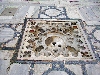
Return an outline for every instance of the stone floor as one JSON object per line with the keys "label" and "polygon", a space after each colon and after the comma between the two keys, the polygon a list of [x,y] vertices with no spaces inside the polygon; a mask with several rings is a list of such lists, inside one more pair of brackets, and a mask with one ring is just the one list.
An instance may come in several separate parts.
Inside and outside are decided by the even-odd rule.
{"label": "stone floor", "polygon": [[44,18],[51,19],[56,19],[54,18],[59,19],[68,19],[68,16],[67,16],[65,7],[61,7],[51,6],[40,6],[40,7],[39,11],[40,9],[39,13],[38,18],[42,18],[46,19]]}
{"label": "stone floor", "polygon": [[[0,3],[0,15],[3,15],[1,14],[6,8],[10,7],[17,8],[17,10],[12,11],[12,18],[11,15],[10,17],[11,13],[10,9],[6,16],[0,16],[0,75],[57,75],[100,75],[100,46],[99,48],[100,42],[100,38],[99,31],[100,33],[99,10],[100,6],[99,5],[99,0],[79,0],[78,2],[70,1],[71,0],[65,1],[66,0],[60,1],[60,0],[40,1],[26,2],[9,2],[8,0],[8,3],[2,0]],[[61,35],[55,34],[51,35],[50,32],[51,32],[53,27],[54,31],[54,33],[57,29],[58,28],[62,28],[62,30],[66,28],[71,28],[71,26],[67,27],[69,25],[64,25],[67,20],[67,23],[71,24],[70,20],[71,21],[77,21],[78,31],[79,32],[81,37],[87,39],[85,40],[81,40],[80,44],[81,43],[84,42],[84,46],[90,46],[87,50],[89,54],[91,54],[92,55],[88,58],[84,57],[82,59],[82,54],[83,56],[85,51],[83,49],[83,55],[82,53],[80,49],[79,50],[79,57],[73,57],[73,52],[72,55],[69,51],[70,57],[64,56],[68,58],[67,59],[63,59],[62,55],[66,54],[67,52],[59,52],[58,50],[58,54],[60,53],[60,57],[56,56],[57,51],[56,54],[52,52],[52,48],[51,46],[54,46],[53,49],[60,47],[63,51],[63,45],[68,43],[71,39],[68,39],[69,38],[65,34]],[[39,28],[33,28],[32,30],[32,26],[37,27],[37,25],[43,29],[41,30],[36,33],[44,32],[48,33],[48,34],[46,38],[41,36],[42,35],[41,33],[39,39],[45,39],[43,43],[42,44],[42,45],[46,45],[42,47],[41,44],[38,44],[38,38],[34,37],[33,36],[34,29],[38,29]],[[48,59],[50,57],[46,57],[47,54],[40,58],[39,59],[37,52],[33,50],[40,45],[41,48],[46,47],[48,45],[51,47],[45,51],[44,50],[47,48],[43,49],[43,50],[44,55],[49,50],[51,50],[51,54],[56,57]],[[25,46],[30,44],[26,42],[31,42],[26,39],[35,39],[36,45],[33,49],[28,47]],[[57,35],[56,36],[52,43],[45,42],[47,38],[52,40],[52,39],[47,37],[49,37],[53,36],[55,35]],[[72,43],[69,45],[73,48],[74,52],[77,47],[77,41],[76,43],[74,39],[74,47]],[[65,20],[65,22],[57,23],[52,21],[57,21],[57,22]],[[60,26],[56,27],[57,24],[61,24]],[[23,56],[28,56],[27,58],[23,58]],[[51,21],[49,22],[46,25],[46,21]],[[38,25],[41,21],[42,25]],[[64,32],[60,30],[60,34]],[[22,45],[25,48],[25,49],[22,49]],[[54,58],[58,58],[55,61]],[[45,31],[46,28],[48,32]],[[31,38],[29,36],[32,34]],[[33,57],[31,56],[36,56],[37,57]],[[29,25],[28,27],[28,23],[30,23]],[[28,36],[27,38],[24,36]],[[24,41],[25,39],[28,41]],[[21,53],[24,52],[25,54]],[[50,25],[51,29],[49,27]],[[76,26],[73,27],[76,28]],[[76,37],[77,36],[73,37],[76,38]],[[64,41],[61,40],[64,39]],[[22,44],[25,43],[25,45]],[[43,59],[46,58],[46,60]],[[67,26],[65,27],[62,26]],[[72,36],[74,35],[73,33]],[[65,39],[63,38],[66,37]]]}

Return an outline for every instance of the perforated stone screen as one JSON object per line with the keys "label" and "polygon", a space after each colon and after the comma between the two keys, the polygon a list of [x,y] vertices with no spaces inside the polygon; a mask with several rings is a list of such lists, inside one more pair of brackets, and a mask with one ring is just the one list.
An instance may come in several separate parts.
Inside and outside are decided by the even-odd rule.
{"label": "perforated stone screen", "polygon": [[76,59],[80,60],[89,59],[94,59],[94,55],[92,51],[92,49],[88,41],[84,31],[83,30],[80,24],[82,24],[77,20],[41,20],[27,19],[26,27],[24,32],[23,37],[20,48],[18,55],[18,59],[36,60],[59,60]]}

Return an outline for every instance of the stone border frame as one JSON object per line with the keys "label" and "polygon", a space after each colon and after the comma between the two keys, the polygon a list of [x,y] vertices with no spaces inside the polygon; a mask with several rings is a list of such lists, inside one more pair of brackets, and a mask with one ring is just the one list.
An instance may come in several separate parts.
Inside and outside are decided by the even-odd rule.
{"label": "stone border frame", "polygon": [[[94,39],[95,41],[100,43],[100,40],[97,40],[94,35],[94,33],[96,30],[100,30],[100,25],[86,25],[91,27],[95,26],[95,27],[89,35],[86,30],[87,29],[84,29],[85,26],[83,25],[85,24],[81,24],[82,28],[83,28],[85,33],[87,35],[87,39],[89,42],[91,46],[93,52],[95,56],[96,60],[100,60],[100,58],[98,54],[99,53],[95,53],[96,49],[96,47],[95,49],[92,43],[91,39]],[[91,34],[92,37],[90,37]],[[81,21],[83,20],[79,20]],[[83,22],[79,22],[81,23]]]}
{"label": "stone border frame", "polygon": [[[100,59],[99,60],[97,54],[94,53],[96,58],[95,60],[91,60],[91,61],[82,61],[82,60],[79,60],[79,61],[76,60],[76,61],[70,61],[69,59],[68,61],[65,61],[67,64],[81,64],[81,63],[84,63],[84,64],[94,64],[94,63],[97,63]],[[17,61],[16,62],[18,62],[18,63],[43,63],[44,64],[44,63],[52,62],[52,61],[47,61],[46,62],[41,60],[19,60],[17,59]],[[22,35],[23,34],[26,26],[27,20],[31,20],[31,19],[38,19],[38,18],[25,18],[25,20],[24,20],[24,25],[22,30]],[[81,19],[69,19],[69,20],[77,20],[80,21],[82,28],[84,28],[84,25]],[[19,51],[18,49],[20,47],[21,41],[22,39],[21,38],[17,46],[17,50]],[[93,50],[93,48],[90,40],[88,39],[89,42],[90,42],[90,44]],[[87,36],[87,33],[85,29],[84,31]],[[21,37],[22,38],[22,36]],[[94,51],[93,51],[94,52]],[[16,57],[17,58],[17,57]],[[80,62],[81,61],[81,62]]]}

